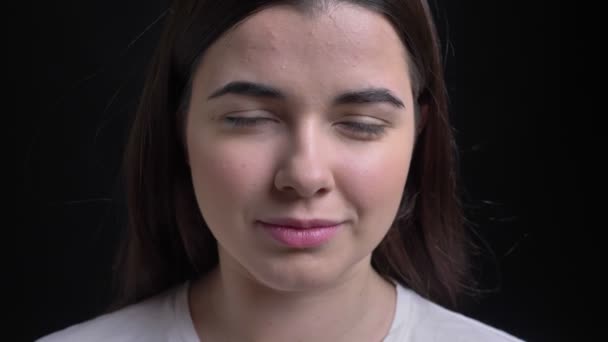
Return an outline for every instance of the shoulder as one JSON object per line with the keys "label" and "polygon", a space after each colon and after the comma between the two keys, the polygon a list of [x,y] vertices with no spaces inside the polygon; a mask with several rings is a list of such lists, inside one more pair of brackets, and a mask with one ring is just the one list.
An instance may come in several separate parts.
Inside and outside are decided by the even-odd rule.
{"label": "shoulder", "polygon": [[177,320],[179,319],[180,305],[180,297],[185,296],[187,289],[186,284],[182,284],[143,301],[126,307],[111,313],[105,314],[79,324],[76,324],[36,340],[42,342],[110,341],[128,342],[137,341],[168,341],[171,334],[175,332]]}
{"label": "shoulder", "polygon": [[399,285],[398,292],[401,302],[397,304],[402,306],[401,310],[403,318],[411,328],[407,333],[408,337],[398,341],[421,341],[480,342],[521,342],[523,341],[503,331],[471,318],[454,311],[449,310],[430,301],[422,297],[411,290]]}

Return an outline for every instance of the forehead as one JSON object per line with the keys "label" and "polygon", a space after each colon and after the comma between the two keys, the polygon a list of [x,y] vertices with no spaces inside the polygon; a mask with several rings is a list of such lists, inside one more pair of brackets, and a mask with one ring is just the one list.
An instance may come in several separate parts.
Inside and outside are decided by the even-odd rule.
{"label": "forehead", "polygon": [[312,14],[299,11],[294,7],[286,5],[270,7],[259,12],[246,19],[226,34],[227,42],[246,49],[266,49],[273,50],[279,47],[290,46],[300,46],[299,50],[320,51],[328,53],[335,53],[346,49],[360,51],[365,50],[375,50],[389,43],[401,45],[390,23],[380,14],[360,6],[343,3],[334,5],[326,10]]}
{"label": "forehead", "polygon": [[343,87],[362,85],[383,85],[406,91],[409,81],[406,51],[393,27],[381,14],[357,5],[341,3],[312,14],[288,5],[273,6],[255,13],[222,35],[205,53],[199,71],[207,83],[218,84],[227,82],[237,78],[277,83],[287,87]]}

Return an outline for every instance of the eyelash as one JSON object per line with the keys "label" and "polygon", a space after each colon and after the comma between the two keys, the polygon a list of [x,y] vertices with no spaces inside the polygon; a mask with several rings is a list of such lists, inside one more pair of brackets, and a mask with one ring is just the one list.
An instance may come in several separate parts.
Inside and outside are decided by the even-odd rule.
{"label": "eyelash", "polygon": [[250,118],[246,117],[225,117],[225,121],[229,123],[231,126],[236,127],[243,127],[252,126],[259,122],[265,121],[269,121],[271,120],[267,118],[257,117]]}
{"label": "eyelash", "polygon": [[[367,137],[379,137],[385,133],[386,129],[383,125],[372,124],[368,124],[357,122],[343,122],[350,130],[355,132],[355,133],[364,135]],[[225,117],[225,121],[232,127],[246,127],[253,126],[260,122],[269,121],[274,121],[271,119],[260,117],[246,118],[248,117]]]}
{"label": "eyelash", "polygon": [[375,124],[366,124],[358,122],[346,122],[342,124],[345,124],[350,129],[355,132],[363,134],[370,137],[377,137],[381,136],[385,133],[386,129],[384,126]]}

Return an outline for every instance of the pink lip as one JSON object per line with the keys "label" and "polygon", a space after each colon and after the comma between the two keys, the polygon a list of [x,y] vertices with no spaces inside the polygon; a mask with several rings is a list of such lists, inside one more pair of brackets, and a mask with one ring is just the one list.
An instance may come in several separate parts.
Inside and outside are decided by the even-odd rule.
{"label": "pink lip", "polygon": [[287,218],[287,219],[266,220],[271,222],[258,221],[257,223],[269,233],[271,237],[281,243],[294,248],[310,248],[320,246],[332,238],[337,232],[342,223],[330,220],[300,220]]}
{"label": "pink lip", "polygon": [[340,224],[339,221],[323,219],[313,219],[307,220],[292,218],[276,218],[274,219],[266,219],[258,222],[272,225],[284,227],[298,228],[303,229],[315,228],[330,227]]}

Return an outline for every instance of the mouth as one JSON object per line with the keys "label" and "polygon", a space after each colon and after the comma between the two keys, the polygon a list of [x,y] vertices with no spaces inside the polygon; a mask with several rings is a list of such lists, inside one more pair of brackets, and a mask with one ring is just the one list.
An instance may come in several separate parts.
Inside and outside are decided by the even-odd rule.
{"label": "mouth", "polygon": [[280,220],[258,221],[256,223],[276,241],[285,246],[293,248],[312,248],[321,246],[330,241],[336,234],[343,225],[342,222],[330,220],[309,220],[305,221],[301,220],[285,219]]}
{"label": "mouth", "polygon": [[342,223],[342,221],[329,219],[301,219],[285,217],[286,218],[276,218],[266,219],[259,221],[263,224],[281,227],[299,229],[324,228],[336,226]]}

